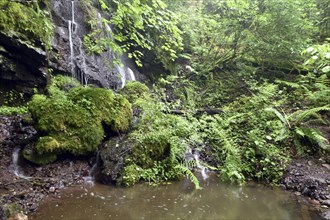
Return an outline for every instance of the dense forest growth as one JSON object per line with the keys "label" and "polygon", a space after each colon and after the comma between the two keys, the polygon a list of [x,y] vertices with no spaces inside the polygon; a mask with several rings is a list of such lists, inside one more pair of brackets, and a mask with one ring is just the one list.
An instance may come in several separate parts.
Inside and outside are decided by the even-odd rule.
{"label": "dense forest growth", "polygon": [[[326,0],[132,0],[86,0],[84,3],[90,31],[84,38],[84,49],[90,54],[101,54],[110,48],[118,53],[124,53],[135,62],[145,79],[143,84],[139,82],[130,82],[121,90],[94,89],[92,85],[81,85],[70,77],[55,76],[49,71],[51,82],[45,94],[35,94],[25,106],[13,107],[9,105],[13,97],[7,94],[5,104],[0,109],[0,114],[28,114],[40,132],[40,138],[36,143],[25,148],[24,157],[37,164],[44,164],[55,161],[58,155],[84,155],[93,154],[105,139],[125,133],[127,138],[123,143],[128,149],[124,159],[124,167],[119,184],[128,186],[141,181],[159,182],[178,179],[185,175],[199,187],[198,182],[192,171],[199,164],[188,155],[197,151],[203,160],[203,166],[215,171],[225,180],[242,183],[248,180],[256,180],[274,184],[279,183],[285,169],[292,159],[309,155],[329,156],[330,119],[330,3]],[[28,1],[19,1],[0,0],[0,30],[9,35],[21,35],[39,42],[47,52],[51,52],[52,24],[48,0]],[[98,12],[101,18],[96,20]]]}

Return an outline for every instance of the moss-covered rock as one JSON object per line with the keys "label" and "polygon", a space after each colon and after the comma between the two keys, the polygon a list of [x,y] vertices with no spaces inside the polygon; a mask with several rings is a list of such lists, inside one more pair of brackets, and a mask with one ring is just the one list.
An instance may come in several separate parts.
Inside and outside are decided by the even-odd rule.
{"label": "moss-covered rock", "polygon": [[139,98],[143,98],[149,95],[149,88],[144,84],[137,81],[131,81],[126,84],[124,88],[120,91],[123,96],[131,103],[134,104],[137,99]]}
{"label": "moss-covered rock", "polygon": [[30,145],[28,145],[28,146],[24,148],[23,153],[24,158],[36,164],[41,165],[45,165],[53,162],[56,161],[57,157],[58,156],[54,153],[41,153],[43,154],[38,153],[36,149]]}
{"label": "moss-covered rock", "polygon": [[[114,132],[124,132],[128,130],[132,117],[132,111],[130,103],[121,95],[116,95],[110,90],[98,88],[83,87],[79,86],[68,90],[66,84],[63,80],[59,80],[55,78],[54,82],[49,88],[49,95],[34,95],[32,99],[28,104],[28,108],[38,128],[44,136],[40,137],[33,150],[24,154],[25,158],[38,164],[44,164],[46,162],[35,159],[42,155],[56,155],[65,153],[69,153],[75,155],[85,155],[95,151],[104,138],[104,126]],[[52,156],[51,159],[57,159]]]}

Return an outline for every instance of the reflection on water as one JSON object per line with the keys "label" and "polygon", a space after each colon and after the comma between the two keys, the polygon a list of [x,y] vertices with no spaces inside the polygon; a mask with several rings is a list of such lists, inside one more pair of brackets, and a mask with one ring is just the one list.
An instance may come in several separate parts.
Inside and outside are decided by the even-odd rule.
{"label": "reflection on water", "polygon": [[195,190],[188,180],[183,181],[156,187],[144,185],[139,185],[129,188],[117,188],[110,186],[96,184],[91,188],[69,192],[58,201],[51,201],[44,204],[40,207],[39,211],[29,218],[34,220],[55,219],[86,219],[90,220],[111,219],[307,219],[315,219],[314,213],[303,211],[307,208],[301,206],[293,201],[286,192],[271,189],[258,185],[251,185],[242,187],[225,184],[221,182],[214,176],[211,176],[201,184],[204,188],[201,190]]}

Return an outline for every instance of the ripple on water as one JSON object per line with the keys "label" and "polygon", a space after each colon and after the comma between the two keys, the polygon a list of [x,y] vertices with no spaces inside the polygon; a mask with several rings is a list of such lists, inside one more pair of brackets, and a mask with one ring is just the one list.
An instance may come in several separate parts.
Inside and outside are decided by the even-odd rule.
{"label": "ripple on water", "polygon": [[48,202],[40,206],[38,212],[30,216],[33,220],[56,219],[110,219],[207,219],[304,219],[317,219],[317,214],[310,212],[306,212],[306,208],[295,202],[291,199],[288,193],[280,190],[272,189],[259,185],[241,187],[220,183],[218,179],[214,176],[210,176],[206,181],[201,183],[205,186],[202,190],[187,190],[187,186],[186,182],[176,182],[170,185],[153,187],[144,185],[139,185],[129,188],[116,188],[109,186],[96,184],[92,187],[88,189],[86,194],[78,190],[63,196],[58,207],[55,206],[59,203]]}

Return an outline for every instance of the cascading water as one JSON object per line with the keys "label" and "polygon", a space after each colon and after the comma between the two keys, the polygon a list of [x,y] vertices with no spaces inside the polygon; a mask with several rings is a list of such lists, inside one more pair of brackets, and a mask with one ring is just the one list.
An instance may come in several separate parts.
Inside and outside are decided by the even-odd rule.
{"label": "cascading water", "polygon": [[95,177],[96,176],[98,167],[100,163],[100,155],[98,150],[96,157],[96,160],[91,169],[89,170],[88,175],[88,176],[83,177],[85,184],[89,186],[93,186],[94,185]]}
{"label": "cascading water", "polygon": [[[126,65],[124,60],[123,55],[116,54],[116,53],[111,50],[111,48],[109,48],[110,53],[112,53],[113,60],[120,60],[121,64],[123,64],[124,65],[115,64],[114,66],[116,70],[120,75],[120,77],[121,83],[120,88],[122,88],[126,85],[126,81],[135,81],[136,79],[133,71]],[[112,39],[113,39],[112,33],[113,33],[112,29],[111,28],[108,24],[104,24],[107,36]],[[98,18],[100,22],[99,21],[101,28],[103,25],[100,18],[102,18],[100,13],[98,13]],[[117,58],[120,56],[120,59]]]}
{"label": "cascading water", "polygon": [[199,156],[199,152],[197,151],[195,151],[193,155],[194,158],[196,162],[196,165],[198,169],[201,173],[204,180],[205,180],[209,177],[208,176],[206,173],[207,170],[205,166],[203,166],[200,162]]}
{"label": "cascading water", "polygon": [[24,179],[29,179],[32,177],[25,176],[22,169],[19,164],[19,160],[20,150],[22,149],[18,148],[16,148],[13,150],[12,157],[11,172],[15,174],[18,177]]}
{"label": "cascading water", "polygon": [[71,20],[68,20],[68,27],[69,35],[70,53],[70,61],[71,71],[72,77],[75,77],[74,73],[75,65],[74,61],[75,57],[74,56],[73,39],[73,34],[75,34],[77,29],[77,25],[75,21],[75,15],[74,13],[75,9],[74,5],[74,1],[71,1]]}

